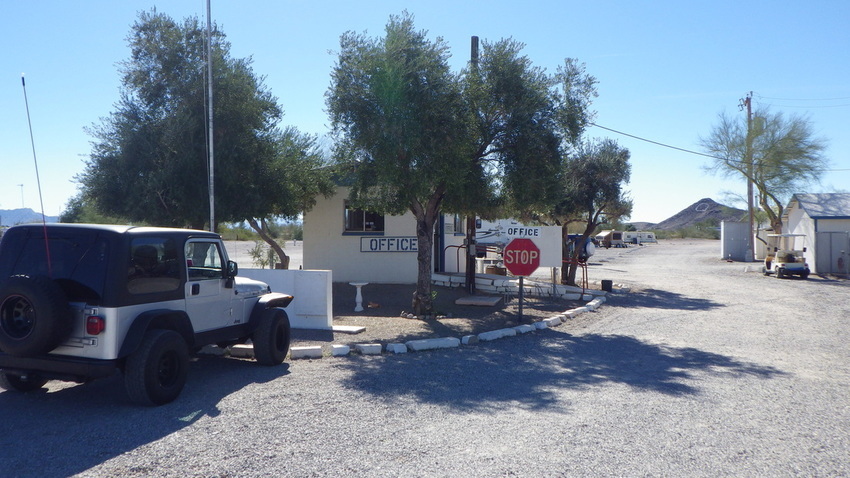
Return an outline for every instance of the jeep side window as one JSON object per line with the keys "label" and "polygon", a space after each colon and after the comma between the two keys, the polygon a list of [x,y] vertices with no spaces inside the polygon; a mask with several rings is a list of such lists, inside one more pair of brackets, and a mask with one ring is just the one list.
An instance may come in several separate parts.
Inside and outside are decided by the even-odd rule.
{"label": "jeep side window", "polygon": [[174,240],[154,237],[139,237],[132,240],[130,250],[130,262],[128,270],[128,278],[127,287],[129,292],[133,294],[141,294],[174,291],[180,286],[179,270],[177,266],[177,250]]}
{"label": "jeep side window", "polygon": [[220,279],[224,278],[221,255],[217,243],[213,242],[191,241],[186,243],[186,255],[189,280],[210,279]]}

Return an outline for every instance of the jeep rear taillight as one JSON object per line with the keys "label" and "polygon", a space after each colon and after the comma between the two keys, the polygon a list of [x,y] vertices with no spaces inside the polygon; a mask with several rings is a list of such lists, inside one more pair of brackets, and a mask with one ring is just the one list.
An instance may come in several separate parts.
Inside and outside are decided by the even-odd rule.
{"label": "jeep rear taillight", "polygon": [[86,320],[86,333],[89,335],[98,335],[105,330],[105,321],[103,317],[95,316],[88,316]]}

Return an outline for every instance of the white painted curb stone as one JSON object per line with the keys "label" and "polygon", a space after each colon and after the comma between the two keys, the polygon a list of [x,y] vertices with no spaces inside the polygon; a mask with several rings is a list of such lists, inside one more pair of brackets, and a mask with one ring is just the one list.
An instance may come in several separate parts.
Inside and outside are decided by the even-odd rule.
{"label": "white painted curb stone", "polygon": [[468,335],[463,337],[462,336],[461,343],[464,345],[470,345],[477,344],[479,341],[479,337],[476,335]]}
{"label": "white painted curb stone", "polygon": [[406,344],[396,343],[386,345],[386,351],[389,353],[400,354],[409,352]]}
{"label": "white painted curb stone", "polygon": [[312,358],[321,358],[323,355],[321,346],[304,346],[300,347],[291,347],[291,359]]}
{"label": "white painted curb stone", "polygon": [[331,350],[332,356],[347,356],[350,352],[350,347],[347,345],[342,345],[336,344],[331,346]]}
{"label": "white painted curb stone", "polygon": [[517,326],[513,327],[513,329],[517,331],[517,333],[521,334],[525,334],[531,332],[535,330],[534,326],[529,324],[524,324]]}
{"label": "white painted curb stone", "polygon": [[237,344],[232,346],[230,350],[230,354],[232,357],[247,358],[253,358],[254,356],[253,346],[245,344]]}
{"label": "white painted curb stone", "polygon": [[382,348],[381,344],[355,344],[355,350],[356,350],[363,355],[380,355]]}
{"label": "white painted curb stone", "polygon": [[517,331],[512,328],[505,328],[503,329],[499,329],[487,332],[479,333],[478,337],[480,341],[491,341],[510,336],[516,336]]}
{"label": "white painted curb stone", "polygon": [[460,343],[460,339],[453,337],[443,337],[441,338],[414,340],[406,342],[406,346],[412,351],[418,351],[435,349],[459,347]]}

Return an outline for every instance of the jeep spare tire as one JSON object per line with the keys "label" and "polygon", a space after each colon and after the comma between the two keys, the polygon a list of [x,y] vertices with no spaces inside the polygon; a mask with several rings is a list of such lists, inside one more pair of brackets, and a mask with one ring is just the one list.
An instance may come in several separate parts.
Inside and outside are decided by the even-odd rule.
{"label": "jeep spare tire", "polygon": [[0,284],[0,350],[8,354],[18,356],[27,356],[45,353],[57,347],[70,335],[72,327],[72,313],[63,291],[55,282],[44,276],[19,276],[11,276]]}

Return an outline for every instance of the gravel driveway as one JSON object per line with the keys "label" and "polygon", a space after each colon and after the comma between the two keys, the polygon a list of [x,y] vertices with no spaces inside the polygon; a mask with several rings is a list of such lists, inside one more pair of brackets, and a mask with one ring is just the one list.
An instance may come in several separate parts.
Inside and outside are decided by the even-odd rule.
{"label": "gravel driveway", "polygon": [[632,292],[613,294],[599,311],[586,314],[558,328],[456,349],[393,356],[328,358],[265,368],[248,361],[204,356],[193,364],[186,390],[176,402],[157,408],[136,408],[127,403],[118,377],[81,386],[51,384],[49,392],[29,394],[0,393],[0,468],[5,476],[297,476],[850,476],[850,358],[847,299],[850,283],[839,279],[780,280],[745,271],[745,264],[720,261],[717,241],[681,241],[599,252],[594,258],[590,277],[629,284]]}

